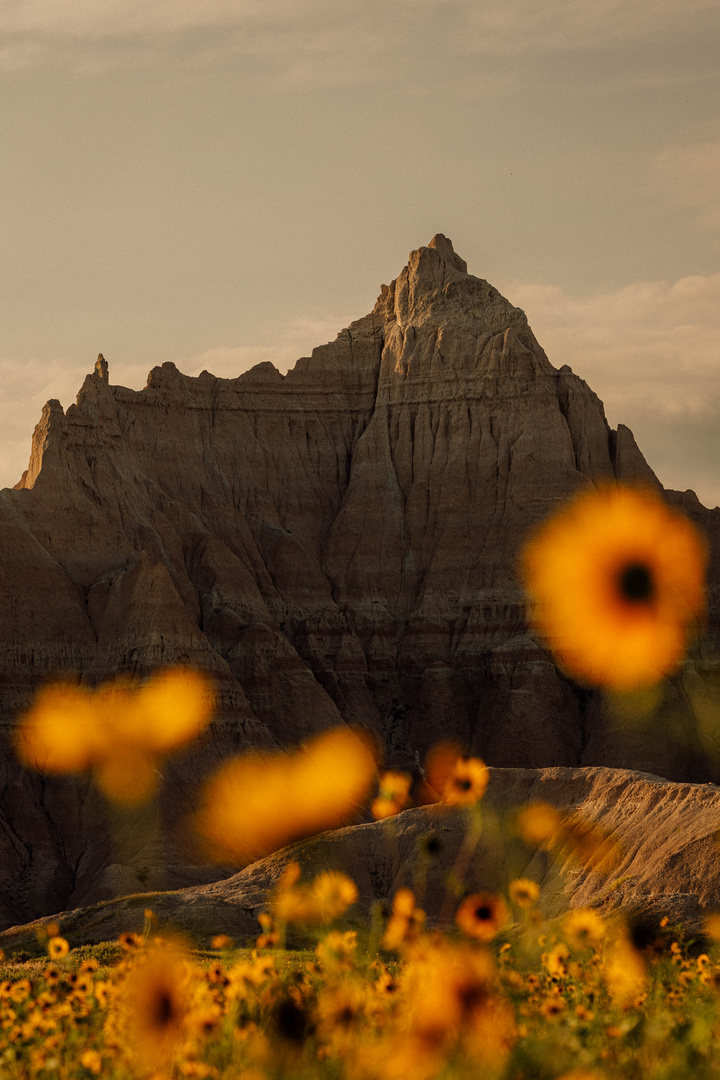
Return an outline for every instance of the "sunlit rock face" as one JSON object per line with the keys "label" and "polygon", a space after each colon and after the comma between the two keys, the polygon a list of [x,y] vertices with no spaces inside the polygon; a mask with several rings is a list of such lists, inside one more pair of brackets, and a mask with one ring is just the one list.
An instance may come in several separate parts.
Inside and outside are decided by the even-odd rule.
{"label": "sunlit rock face", "polygon": [[[678,716],[665,733],[634,729],[626,738],[608,725],[597,699],[566,680],[527,628],[525,602],[516,576],[517,554],[528,532],[581,486],[610,477],[659,485],[627,428],[609,429],[600,400],[569,367],[553,368],[522,313],[485,281],[470,274],[448,239],[441,235],[414,252],[392,285],[383,287],[373,310],[282,376],[267,362],[233,379],[183,376],[171,363],[154,368],[141,392],[112,385],[102,356],[67,412],[51,400],[35,431],[29,469],[15,489],[0,492],[0,613],[3,648],[0,711],[9,726],[43,679],[68,672],[94,683],[121,671],[143,676],[161,665],[190,664],[211,673],[218,687],[219,716],[198,748],[167,768],[157,816],[112,841],[96,794],[86,781],[40,779],[20,772],[9,749],[3,754],[0,920],[15,922],[114,893],[208,880],[218,872],[201,868],[172,844],[170,829],[191,806],[199,778],[231,752],[248,747],[293,744],[321,729],[346,722],[371,728],[391,766],[416,770],[429,744],[450,736],[497,766],[530,768],[606,764],[648,769],[676,779],[706,779],[707,766]],[[703,509],[692,494],[667,493],[707,528],[713,542],[712,582],[718,581],[720,512]],[[708,639],[718,641],[718,596],[712,586]]]}
{"label": "sunlit rock face", "polygon": [[[483,802],[486,819],[496,823],[479,842],[463,880],[468,892],[506,890],[509,877],[529,877],[541,886],[539,906],[543,917],[555,918],[571,908],[594,907],[609,915],[618,907],[650,929],[659,930],[663,918],[693,934],[702,934],[704,916],[717,910],[720,875],[716,841],[720,820],[720,790],[714,785],[676,783],[626,769],[557,767],[543,770],[491,768],[489,786]],[[220,881],[152,897],[152,909],[161,926],[173,925],[206,947],[217,932],[231,935],[238,944],[253,944],[261,928],[256,916],[270,907],[274,891],[290,862],[299,864],[305,882],[329,866],[353,878],[359,891],[349,916],[369,924],[378,907],[388,911],[399,888],[412,888],[430,926],[451,926],[458,901],[447,881],[457,863],[467,830],[467,815],[439,804],[408,809],[389,821],[351,825],[293,844]],[[518,841],[513,824],[518,806],[542,800],[576,822],[594,823],[601,848],[574,849],[570,843],[536,851]],[[143,931],[145,905],[132,898],[104,905],[98,910],[82,909],[53,917],[72,944],[112,940],[126,930]],[[36,946],[35,926],[0,935],[0,946],[7,951]],[[308,946],[307,930],[290,926],[290,943]]]}

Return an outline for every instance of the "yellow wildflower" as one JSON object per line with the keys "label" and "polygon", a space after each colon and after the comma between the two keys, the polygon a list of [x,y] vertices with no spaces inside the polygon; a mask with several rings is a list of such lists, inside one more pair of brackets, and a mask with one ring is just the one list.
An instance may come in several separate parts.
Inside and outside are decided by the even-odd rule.
{"label": "yellow wildflower", "polygon": [[535,881],[525,878],[521,878],[511,882],[508,889],[510,900],[519,907],[527,909],[531,908],[538,900],[540,893],[540,889],[538,885]]}
{"label": "yellow wildflower", "polygon": [[188,963],[184,954],[174,946],[152,949],[138,958],[123,986],[121,1005],[125,1032],[130,1048],[141,1063],[152,1068],[169,1067],[176,1056],[187,1034],[191,1003],[188,981]]}
{"label": "yellow wildflower", "polygon": [[69,951],[69,945],[66,939],[59,936],[54,936],[48,940],[47,946],[49,955],[54,960],[60,959],[66,956]]}
{"label": "yellow wildflower", "polygon": [[599,944],[605,936],[606,929],[604,921],[597,912],[586,908],[577,908],[568,913],[563,922],[563,929],[568,941],[576,948],[581,949]]}
{"label": "yellow wildflower", "polygon": [[15,737],[16,748],[22,763],[43,772],[56,773],[92,771],[103,793],[117,802],[131,804],[142,802],[153,794],[157,785],[156,763],[159,757],[193,739],[210,720],[213,709],[213,695],[207,680],[201,674],[185,669],[175,669],[158,673],[139,687],[125,677],[92,690],[64,683],[48,686],[39,692],[32,707],[19,722]]}
{"label": "yellow wildflower", "polygon": [[367,739],[345,728],[338,728],[316,737],[291,757],[284,754],[247,754],[229,761],[206,786],[203,805],[196,819],[197,830],[207,843],[210,854],[220,861],[231,861],[238,865],[253,861],[299,838],[346,823],[364,797],[375,774],[375,759]]}
{"label": "yellow wildflower", "polygon": [[480,941],[487,942],[491,941],[509,920],[509,912],[501,896],[484,892],[467,896],[460,905],[456,913],[455,920],[460,929],[467,935]]}
{"label": "yellow wildflower", "polygon": [[522,561],[523,576],[534,605],[534,621],[567,672],[581,681],[623,691],[654,684],[677,667],[684,654],[690,624],[705,611],[704,579],[708,548],[689,520],[673,510],[651,490],[609,485],[579,496],[543,526],[525,548]]}

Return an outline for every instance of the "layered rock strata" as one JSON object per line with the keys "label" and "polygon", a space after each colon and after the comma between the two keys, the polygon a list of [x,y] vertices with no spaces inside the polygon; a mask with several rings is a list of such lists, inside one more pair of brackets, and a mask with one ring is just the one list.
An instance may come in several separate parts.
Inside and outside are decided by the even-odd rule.
{"label": "layered rock strata", "polygon": [[[189,863],[169,845],[167,823],[189,808],[200,777],[231,752],[254,746],[295,744],[314,731],[347,722],[375,731],[389,765],[416,770],[430,744],[448,736],[496,766],[532,768],[608,764],[647,769],[678,779],[706,779],[709,767],[687,723],[687,695],[672,691],[671,719],[660,732],[634,728],[628,736],[609,725],[595,696],[567,681],[526,627],[525,603],[516,575],[517,553],[527,533],[580,486],[612,477],[660,486],[626,427],[610,430],[598,397],[569,367],[553,368],[521,312],[484,280],[472,276],[445,236],[416,251],[370,312],[283,375],[265,363],[233,379],[183,376],[171,363],[154,368],[141,392],[112,385],[102,356],[67,412],[51,400],[35,430],[29,467],[16,489],[0,491],[0,614],[4,647],[0,661],[0,712],[7,730],[43,679],[69,672],[92,684],[120,671],[143,676],[161,665],[190,664],[211,673],[219,690],[218,718],[199,745],[167,768],[157,818],[117,845],[88,783],[28,776],[3,752],[0,853],[0,920],[6,924],[129,889],[206,880],[215,872]],[[708,642],[712,650],[718,642],[720,511],[706,511],[691,493],[669,494],[704,526],[713,544]]]}

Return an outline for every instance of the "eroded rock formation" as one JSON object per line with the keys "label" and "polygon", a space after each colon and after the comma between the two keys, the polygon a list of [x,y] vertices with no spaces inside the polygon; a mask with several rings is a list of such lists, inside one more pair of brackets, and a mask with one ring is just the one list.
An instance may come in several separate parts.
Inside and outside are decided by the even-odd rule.
{"label": "eroded rock formation", "polygon": [[[692,932],[702,931],[702,917],[719,909],[720,881],[717,834],[720,823],[720,791],[714,785],[678,784],[637,772],[600,768],[554,768],[545,770],[493,769],[484,802],[485,818],[497,822],[481,839],[464,881],[464,891],[503,891],[516,876],[530,877],[541,886],[540,910],[546,918],[561,915],[570,907],[593,906],[608,914],[618,907],[657,926],[664,916]],[[174,927],[206,946],[217,933],[231,934],[238,944],[252,944],[261,930],[256,915],[269,909],[272,893],[288,863],[298,861],[305,881],[326,868],[340,870],[355,880],[359,895],[347,918],[367,927],[376,903],[388,910],[397,889],[412,887],[432,926],[451,924],[458,899],[446,886],[448,871],[454,866],[468,823],[461,811],[429,806],[404,811],[392,821],[353,825],[289,846],[225,880],[168,893],[127,899],[53,916],[72,944],[112,940],[125,930],[142,931],[145,907],[151,906],[160,927]],[[570,848],[532,852],[513,835],[514,808],[539,800],[597,825],[608,838],[606,859],[595,865],[570,857]],[[7,950],[36,946],[35,926],[13,928],[0,936],[0,945]]]}
{"label": "eroded rock formation", "polygon": [[[533,335],[523,312],[468,270],[445,237],[438,235],[382,290],[373,310],[283,375],[265,363],[233,379],[183,376],[171,363],[154,368],[141,392],[112,385],[102,356],[66,413],[57,401],[48,402],[35,431],[29,469],[15,489],[0,492],[1,714],[7,729],[44,678],[69,671],[92,683],[121,671],[144,675],[160,665],[191,664],[212,673],[219,690],[219,716],[200,746],[168,769],[157,822],[120,856],[112,854],[94,792],[85,782],[29,777],[3,752],[0,854],[0,919],[6,924],[129,889],[207,880],[213,872],[192,867],[169,850],[164,822],[189,806],[198,777],[232,751],[256,745],[288,745],[319,729],[345,722],[372,728],[392,766],[413,769],[438,737],[452,737],[496,766],[532,768],[608,764],[651,770],[678,779],[706,779],[707,765],[682,720],[682,693],[672,739],[637,730],[624,740],[606,723],[596,698],[566,680],[525,626],[525,604],[516,576],[516,555],[526,533],[582,484],[613,477],[659,485],[627,428],[609,429],[600,400],[569,367],[555,370]],[[704,525],[713,542],[712,582],[718,582],[720,511],[706,511],[691,494],[668,494]],[[718,636],[718,589],[712,584],[708,640],[714,649]]]}

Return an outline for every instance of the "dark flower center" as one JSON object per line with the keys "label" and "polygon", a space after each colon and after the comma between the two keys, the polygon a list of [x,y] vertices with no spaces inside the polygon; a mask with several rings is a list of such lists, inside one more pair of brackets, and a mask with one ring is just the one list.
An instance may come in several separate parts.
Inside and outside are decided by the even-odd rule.
{"label": "dark flower center", "polygon": [[307,1012],[290,998],[285,998],[277,1007],[275,1018],[277,1027],[280,1033],[291,1042],[302,1044],[305,1040],[309,1033],[309,1024]]}
{"label": "dark flower center", "polygon": [[475,910],[475,917],[480,921],[487,921],[492,919],[492,909],[487,905],[480,905]]}
{"label": "dark flower center", "polygon": [[458,997],[464,1012],[468,1012],[485,1003],[487,999],[487,988],[478,982],[461,986],[458,990]]}
{"label": "dark flower center", "polygon": [[652,599],[655,591],[655,587],[651,571],[647,566],[641,563],[631,563],[621,570],[618,581],[620,593],[624,599],[632,603],[639,603],[646,602]]}
{"label": "dark flower center", "polygon": [[471,787],[471,781],[466,778],[459,778],[454,782],[457,788],[462,791],[469,791]]}
{"label": "dark flower center", "polygon": [[351,1025],[355,1018],[355,1014],[353,1008],[347,1004],[338,1012],[336,1018],[339,1025],[343,1027],[347,1027]]}
{"label": "dark flower center", "polygon": [[175,1016],[175,1009],[173,1000],[171,994],[165,990],[161,990],[157,996],[154,1005],[154,1020],[157,1027],[163,1028],[169,1025],[173,1020]]}

